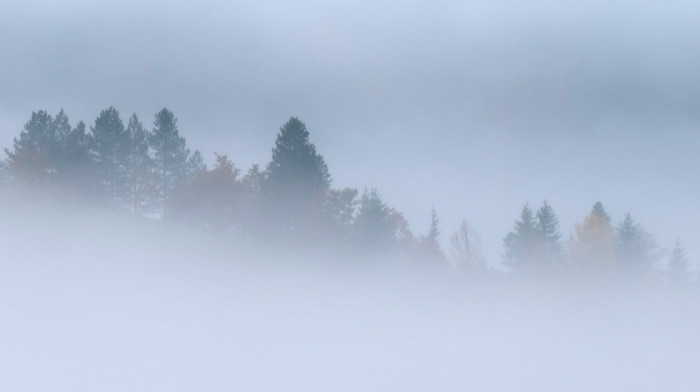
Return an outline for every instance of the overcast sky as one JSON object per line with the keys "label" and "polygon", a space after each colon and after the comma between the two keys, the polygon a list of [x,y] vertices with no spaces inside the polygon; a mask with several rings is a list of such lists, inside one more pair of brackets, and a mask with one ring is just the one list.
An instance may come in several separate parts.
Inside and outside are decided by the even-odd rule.
{"label": "overcast sky", "polygon": [[336,187],[376,187],[388,202],[406,214],[415,233],[427,232],[430,207],[436,206],[445,235],[455,230],[461,218],[467,218],[481,235],[490,261],[498,261],[503,239],[526,202],[536,209],[546,198],[558,213],[565,238],[598,199],[603,202],[616,223],[627,210],[667,248],[680,236],[693,259],[700,258],[700,220],[697,163],[700,158],[700,6],[697,1],[446,1],[196,1],[131,2],[125,1],[4,1],[0,5],[0,145],[9,147],[34,109],[65,110],[74,124],[81,119],[91,124],[101,109],[114,105],[125,119],[135,111],[149,127],[156,111],[165,106],[176,112],[182,135],[211,162],[214,152],[225,153],[244,171],[253,163],[266,164],[279,127],[293,114],[305,122],[319,151],[326,157]]}

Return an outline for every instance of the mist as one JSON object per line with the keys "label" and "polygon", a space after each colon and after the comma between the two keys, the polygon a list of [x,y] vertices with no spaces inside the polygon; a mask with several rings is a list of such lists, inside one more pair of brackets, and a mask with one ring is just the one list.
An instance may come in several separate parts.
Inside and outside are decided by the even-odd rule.
{"label": "mist", "polygon": [[694,170],[700,145],[700,53],[697,49],[700,4],[683,0],[658,3],[629,1],[517,2],[509,1],[355,2],[281,1],[115,2],[11,0],[0,3],[0,147],[6,148],[0,161],[0,389],[5,390],[503,390],[696,390],[699,383],[693,366],[698,325],[697,284],[700,188]]}
{"label": "mist", "polygon": [[695,338],[700,320],[695,289],[592,281],[474,279],[444,270],[389,263],[343,263],[314,256],[255,249],[182,228],[168,227],[101,210],[86,211],[77,205],[58,207],[50,202],[4,212],[0,232],[4,253],[0,266],[0,306],[3,310],[0,364],[0,387],[7,391],[32,390],[108,391],[135,390],[338,390],[581,390],[694,390],[699,381],[693,360],[699,348]]}

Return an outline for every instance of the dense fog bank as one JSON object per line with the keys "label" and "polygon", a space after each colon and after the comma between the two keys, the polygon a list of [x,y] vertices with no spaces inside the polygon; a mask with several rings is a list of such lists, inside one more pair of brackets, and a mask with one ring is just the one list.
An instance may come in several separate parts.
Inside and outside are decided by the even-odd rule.
{"label": "dense fog bank", "polygon": [[36,390],[94,391],[285,390],[297,391],[356,390],[574,390],[695,390],[700,384],[694,364],[700,345],[695,337],[700,326],[700,309],[694,287],[674,288],[646,283],[575,282],[551,279],[515,280],[483,277],[479,279],[396,263],[359,263],[356,269],[313,252],[289,254],[233,244],[226,239],[108,211],[47,203],[31,210],[1,208],[0,308],[4,310],[0,349],[0,389],[7,391]]}

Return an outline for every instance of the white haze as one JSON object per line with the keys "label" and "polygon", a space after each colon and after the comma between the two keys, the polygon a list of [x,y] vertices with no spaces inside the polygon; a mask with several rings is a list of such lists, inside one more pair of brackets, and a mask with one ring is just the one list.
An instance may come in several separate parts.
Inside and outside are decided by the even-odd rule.
{"label": "white haze", "polygon": [[699,351],[700,308],[695,289],[677,290],[666,287],[620,285],[614,282],[518,282],[495,278],[479,282],[445,269],[413,269],[396,261],[352,264],[319,256],[280,254],[272,250],[256,250],[175,227],[103,211],[40,202],[0,207],[0,240],[3,248],[0,263],[0,391],[273,391],[510,391],[694,391],[700,387],[696,358]]}

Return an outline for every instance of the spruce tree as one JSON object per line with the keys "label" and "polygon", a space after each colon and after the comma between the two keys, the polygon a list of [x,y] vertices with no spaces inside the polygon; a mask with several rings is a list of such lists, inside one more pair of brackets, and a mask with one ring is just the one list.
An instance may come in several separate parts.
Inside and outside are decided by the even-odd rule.
{"label": "spruce tree", "polygon": [[538,232],[534,214],[527,204],[522,208],[520,220],[515,222],[514,230],[507,235],[504,239],[504,249],[505,247],[504,260],[505,264],[515,272],[531,271],[536,263],[537,253],[537,240]]}
{"label": "spruce tree", "polygon": [[360,198],[358,211],[353,224],[353,231],[356,243],[360,250],[370,252],[387,251],[392,249],[395,244],[395,229],[390,218],[390,209],[382,199],[376,189],[369,190],[365,188]]}
{"label": "spruce tree", "polygon": [[615,253],[618,270],[623,273],[633,277],[639,277],[648,271],[655,258],[654,254],[656,246],[651,235],[632,219],[630,213],[626,213],[623,221],[617,226],[617,234],[615,244]]}
{"label": "spruce tree", "polygon": [[537,245],[539,249],[538,261],[544,269],[558,268],[562,260],[563,256],[562,247],[560,241],[561,237],[558,220],[553,208],[549,204],[546,200],[537,212]]}
{"label": "spruce tree", "polygon": [[272,159],[267,167],[265,180],[263,184],[262,191],[265,207],[272,216],[273,230],[281,234],[290,233],[296,231],[308,231],[313,226],[312,222],[318,219],[323,210],[323,205],[331,183],[331,178],[326,164],[323,157],[316,152],[316,148],[309,140],[309,133],[304,123],[295,117],[291,117],[281,128],[272,151]]}

